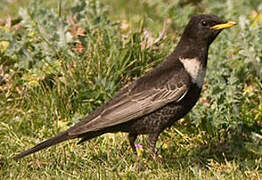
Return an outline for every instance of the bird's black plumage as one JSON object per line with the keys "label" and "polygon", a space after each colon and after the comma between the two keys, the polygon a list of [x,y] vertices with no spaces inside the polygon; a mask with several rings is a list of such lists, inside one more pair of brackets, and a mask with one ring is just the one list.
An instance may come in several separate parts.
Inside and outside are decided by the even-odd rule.
{"label": "bird's black plumage", "polygon": [[197,15],[192,17],[185,29],[179,42],[175,50],[158,66],[152,71],[135,81],[129,86],[125,87],[119,92],[108,102],[97,109],[78,123],[64,132],[39,144],[32,148],[15,156],[15,160],[25,156],[69,139],[81,138],[80,143],[108,132],[118,132],[120,131],[129,133],[128,137],[132,150],[136,151],[134,143],[139,134],[149,134],[148,143],[150,148],[154,153],[155,144],[160,133],[188,113],[195,104],[199,98],[201,90],[207,62],[208,50],[210,45],[222,29],[231,27],[236,23],[232,22],[225,22],[215,16],[209,15]]}

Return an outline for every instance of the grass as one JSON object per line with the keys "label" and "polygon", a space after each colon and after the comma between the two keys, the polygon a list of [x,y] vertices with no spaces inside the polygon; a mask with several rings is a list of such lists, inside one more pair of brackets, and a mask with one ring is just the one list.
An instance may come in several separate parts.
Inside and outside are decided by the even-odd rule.
{"label": "grass", "polygon": [[[262,78],[262,16],[261,12],[262,6],[260,0],[249,3],[243,0],[214,1],[167,1],[163,0],[151,1],[146,0],[142,1],[107,0],[101,1],[68,1],[61,3],[50,1],[25,1],[6,1],[0,14],[0,63],[0,178],[5,179],[262,179]],[[208,70],[201,98],[192,112],[160,136],[157,146],[158,153],[162,156],[162,161],[153,160],[146,150],[146,137],[140,136],[137,143],[144,146],[140,148],[138,157],[134,156],[128,144],[126,134],[122,133],[104,135],[79,146],[72,140],[40,152],[17,162],[11,159],[15,154],[33,146],[37,143],[66,129],[112,97],[114,93],[126,84],[147,72],[164,59],[173,49],[191,15],[198,13],[206,13],[215,14],[223,18],[238,21],[238,26],[222,32],[210,48]],[[11,20],[18,19],[10,24],[5,14],[11,14]]]}

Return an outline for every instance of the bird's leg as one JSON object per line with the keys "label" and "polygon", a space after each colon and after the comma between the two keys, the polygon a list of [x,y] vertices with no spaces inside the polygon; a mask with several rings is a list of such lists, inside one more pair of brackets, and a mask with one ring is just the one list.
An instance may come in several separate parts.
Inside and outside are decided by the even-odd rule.
{"label": "bird's leg", "polygon": [[148,142],[149,150],[153,158],[156,158],[157,157],[157,153],[155,151],[155,147],[158,137],[160,134],[161,133],[153,133],[155,134],[150,134],[148,138]]}
{"label": "bird's leg", "polygon": [[133,134],[129,133],[128,135],[128,139],[133,152],[133,153],[137,155],[137,153],[135,145],[135,141],[137,137],[137,134]]}

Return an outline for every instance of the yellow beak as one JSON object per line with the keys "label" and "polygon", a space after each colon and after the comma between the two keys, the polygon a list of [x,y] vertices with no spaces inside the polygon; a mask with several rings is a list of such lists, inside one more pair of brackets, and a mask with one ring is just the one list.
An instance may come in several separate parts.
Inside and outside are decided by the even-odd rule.
{"label": "yellow beak", "polygon": [[227,22],[222,24],[218,24],[211,27],[211,29],[220,30],[221,29],[230,28],[236,25],[237,23],[233,21],[229,21]]}

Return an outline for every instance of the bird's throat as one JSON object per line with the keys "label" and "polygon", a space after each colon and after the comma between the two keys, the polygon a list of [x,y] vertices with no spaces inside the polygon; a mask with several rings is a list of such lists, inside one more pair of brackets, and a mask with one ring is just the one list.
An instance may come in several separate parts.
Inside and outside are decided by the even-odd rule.
{"label": "bird's throat", "polygon": [[201,44],[204,42],[201,42],[189,39],[185,40],[182,38],[174,51],[174,52],[178,53],[179,58],[186,59],[190,59],[197,58],[205,67],[207,63],[209,45],[207,44]]}

